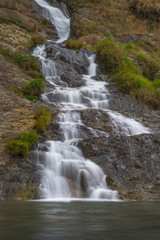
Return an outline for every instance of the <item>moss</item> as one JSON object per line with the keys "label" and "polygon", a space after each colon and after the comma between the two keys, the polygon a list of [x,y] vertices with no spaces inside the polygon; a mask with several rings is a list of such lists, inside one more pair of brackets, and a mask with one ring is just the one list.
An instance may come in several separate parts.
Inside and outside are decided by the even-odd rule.
{"label": "moss", "polygon": [[47,109],[43,108],[38,111],[37,112],[35,115],[36,122],[34,127],[38,133],[45,132],[49,123],[50,123],[52,116],[52,115]]}
{"label": "moss", "polygon": [[35,96],[39,97],[43,92],[46,85],[45,84],[43,80],[41,79],[33,79],[33,80],[26,84],[23,90],[24,94],[31,95],[31,96]]}
{"label": "moss", "polygon": [[31,49],[35,47],[40,44],[44,44],[46,40],[43,36],[39,35],[34,35],[34,37],[33,35],[29,41],[28,40],[27,47],[29,49]]}

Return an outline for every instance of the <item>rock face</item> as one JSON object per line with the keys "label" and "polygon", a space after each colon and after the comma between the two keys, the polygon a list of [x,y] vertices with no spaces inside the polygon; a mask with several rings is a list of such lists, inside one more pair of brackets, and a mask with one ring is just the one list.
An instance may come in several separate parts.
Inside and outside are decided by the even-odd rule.
{"label": "rock face", "polygon": [[107,176],[106,180],[108,185],[113,189],[117,189],[120,195],[123,199],[150,200],[160,200],[160,148],[159,150],[160,142],[159,135],[140,135],[131,137],[123,136],[110,136],[107,138],[99,138],[87,139],[78,143],[78,147],[80,147],[87,158],[89,158],[98,165],[102,167]]}
{"label": "rock face", "polygon": [[[15,139],[20,133],[24,133],[31,130],[35,123],[34,115],[36,110],[41,107],[41,103],[35,103],[24,98],[15,92],[14,90],[21,90],[28,81],[33,80],[25,74],[21,69],[6,59],[0,53],[0,128],[0,199],[27,199],[36,197],[36,192],[35,169],[34,164],[29,157],[25,162],[23,158],[14,158],[7,153],[5,145],[8,140]],[[0,0],[0,47],[9,49],[9,51],[20,51],[22,52],[28,40],[35,34],[39,31],[40,27],[43,35],[43,28],[42,30],[41,20],[36,13],[31,4],[31,1],[25,1],[19,0],[15,1],[9,0],[11,1]]]}

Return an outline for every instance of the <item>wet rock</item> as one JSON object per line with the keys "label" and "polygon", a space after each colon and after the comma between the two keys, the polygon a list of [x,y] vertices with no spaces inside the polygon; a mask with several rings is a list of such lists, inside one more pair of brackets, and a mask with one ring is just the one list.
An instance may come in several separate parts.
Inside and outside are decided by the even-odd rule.
{"label": "wet rock", "polygon": [[72,50],[64,48],[59,48],[58,45],[54,45],[53,43],[49,43],[46,45],[46,49],[47,57],[49,57],[53,59],[58,61],[62,61],[63,63],[67,63],[76,70],[78,74],[88,74],[88,69],[89,63],[86,56],[86,51],[84,50],[79,51],[79,53],[78,54],[76,50]]}
{"label": "wet rock", "polygon": [[114,136],[110,136],[107,138],[96,138],[84,140],[79,142],[78,145],[82,150],[86,157],[91,158],[93,162],[94,162],[103,168],[104,171],[107,175],[107,182],[109,186],[113,189],[118,189],[120,195],[124,198],[130,199],[145,200],[160,200],[160,183],[159,179],[160,163],[160,148],[159,150],[160,142],[159,135],[147,135],[143,134],[143,135],[134,136],[130,137],[123,136],[119,137]]}

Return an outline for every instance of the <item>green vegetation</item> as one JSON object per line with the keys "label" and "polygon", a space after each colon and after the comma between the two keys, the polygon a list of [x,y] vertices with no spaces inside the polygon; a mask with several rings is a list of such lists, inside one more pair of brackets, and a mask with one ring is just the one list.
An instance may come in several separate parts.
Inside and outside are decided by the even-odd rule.
{"label": "green vegetation", "polygon": [[9,140],[6,145],[8,153],[15,157],[16,156],[22,156],[22,157],[26,156],[31,149],[34,143],[35,144],[38,140],[38,135],[36,133],[32,132],[28,132],[24,134],[20,134],[17,140]]}
{"label": "green vegetation", "polygon": [[38,58],[30,55],[23,54],[20,52],[14,52],[9,49],[0,48],[0,53],[4,55],[4,56],[8,61],[12,62],[17,65],[23,70],[24,70],[26,74],[34,78],[44,78],[40,70],[38,62]]}
{"label": "green vegetation", "polygon": [[48,124],[50,123],[52,116],[52,115],[47,109],[43,108],[38,111],[37,112],[35,115],[36,122],[34,128],[35,126],[35,128],[38,133],[45,132]]}
{"label": "green vegetation", "polygon": [[[125,46],[125,47],[117,43],[110,37],[108,37],[98,44],[96,51],[97,58],[100,63],[106,71],[110,73],[110,78],[119,85],[119,89],[125,93],[129,93],[131,96],[136,98],[151,106],[155,109],[160,109],[160,96],[159,79],[156,79],[156,74],[158,74],[159,68],[159,63],[155,60],[150,57],[138,53],[134,53],[135,59],[133,57],[133,52],[136,52],[136,47],[132,44]],[[132,54],[130,57],[128,49],[133,49]],[[153,82],[149,80],[156,80]],[[138,65],[137,63],[138,60]]]}
{"label": "green vegetation", "polygon": [[160,63],[150,56],[142,53],[139,53],[137,56],[137,60],[142,68],[143,70],[143,75],[152,81],[154,81],[154,79],[158,77],[158,75],[160,72]]}
{"label": "green vegetation", "polygon": [[34,127],[36,131],[36,132],[33,131],[27,132],[24,134],[20,134],[16,140],[9,140],[6,145],[7,151],[10,154],[15,157],[18,156],[24,157],[27,156],[28,152],[32,149],[33,145],[37,143],[39,138],[38,137],[37,133],[40,133],[45,132],[47,127],[51,120],[52,116],[52,115],[46,108],[42,108],[36,112],[35,116],[36,122]]}
{"label": "green vegetation", "polygon": [[0,13],[0,22],[11,23],[16,25],[28,31],[29,32],[32,30],[25,25],[14,19],[13,19],[6,15]]}
{"label": "green vegetation", "polygon": [[24,93],[27,97],[28,95],[34,97],[32,96],[36,96],[38,97],[42,94],[46,85],[45,84],[43,80],[41,79],[33,79],[33,80],[27,83],[23,90]]}
{"label": "green vegetation", "polygon": [[35,47],[39,44],[44,44],[46,40],[43,36],[39,35],[33,35],[35,36],[31,36],[33,37],[28,41],[27,46],[28,49],[31,49]]}
{"label": "green vegetation", "polygon": [[83,46],[82,42],[71,39],[70,39],[65,42],[66,48],[71,49],[78,50],[83,47]]}

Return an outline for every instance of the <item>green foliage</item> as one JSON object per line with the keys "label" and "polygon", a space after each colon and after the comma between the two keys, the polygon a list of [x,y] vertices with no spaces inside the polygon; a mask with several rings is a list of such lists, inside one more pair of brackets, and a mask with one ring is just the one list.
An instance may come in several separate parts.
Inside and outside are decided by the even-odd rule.
{"label": "green foliage", "polygon": [[65,42],[66,48],[71,49],[79,50],[79,49],[83,47],[83,46],[82,42],[71,39],[69,40],[68,40]]}
{"label": "green foliage", "polygon": [[36,78],[44,78],[42,74],[41,75],[38,62],[38,58],[30,55],[26,55],[19,52],[14,52],[9,49],[0,48],[0,53],[4,55],[7,60],[12,62],[19,66],[22,69],[30,76]]}
{"label": "green foliage", "polygon": [[39,97],[43,92],[46,85],[45,84],[43,80],[41,79],[33,79],[33,80],[27,83],[23,90],[24,94],[31,95],[31,96],[35,96]]}
{"label": "green foliage", "polygon": [[0,13],[0,22],[12,23],[28,31],[29,32],[32,30],[25,25],[14,19],[13,19],[6,15]]}
{"label": "green foliage", "polygon": [[25,98],[32,101],[37,100],[38,100],[38,97],[36,96],[28,95],[24,95]]}
{"label": "green foliage", "polygon": [[154,59],[150,56],[145,54],[140,53],[139,55],[138,53],[137,59],[141,66],[143,70],[143,75],[147,77],[149,79],[153,81],[157,76],[160,71],[160,63]]}
{"label": "green foliage", "polygon": [[33,131],[31,132],[26,132],[25,134],[21,134],[20,133],[19,138],[21,141],[28,142],[30,145],[31,148],[33,144],[37,143],[38,139],[38,135],[34,132]]}
{"label": "green foliage", "polygon": [[47,109],[43,108],[38,111],[37,112],[35,115],[36,122],[34,128],[35,126],[35,128],[38,133],[43,132],[45,132],[48,124],[50,123],[52,116],[52,115]]}
{"label": "green foliage", "polygon": [[9,140],[6,145],[8,153],[15,157],[16,156],[20,156],[22,157],[26,156],[31,149],[33,145],[33,144],[37,143],[38,139],[38,135],[36,133],[32,132],[27,132],[24,134],[20,134],[17,140]]}
{"label": "green foliage", "polygon": [[97,57],[100,63],[105,67],[108,72],[112,72],[119,66],[121,62],[125,60],[126,57],[125,53],[120,45],[119,45],[110,37],[108,38],[107,38],[102,41],[97,45],[96,52]]}
{"label": "green foliage", "polygon": [[125,51],[129,52],[133,52],[138,50],[138,47],[135,43],[131,42],[133,43],[127,43],[122,45]]}
{"label": "green foliage", "polygon": [[156,79],[153,83],[153,87],[159,89],[160,89],[160,78],[158,79]]}
{"label": "green foliage", "polygon": [[[129,48],[133,50],[133,51],[137,50],[135,44],[129,44],[123,45],[123,48],[111,38],[107,38],[98,44],[96,50],[97,58],[101,64],[110,74],[111,79],[118,84],[120,90],[126,93],[128,93],[133,97],[135,97],[140,100],[156,109],[160,109],[160,79],[157,79],[153,82],[149,81],[160,71],[159,63],[150,57],[143,54],[139,54],[138,57],[136,52],[137,59],[141,64],[142,69],[141,70],[134,61],[134,60],[129,58],[127,54]],[[142,70],[144,75],[142,75]]]}
{"label": "green foliage", "polygon": [[28,49],[31,49],[35,47],[39,44],[44,44],[46,40],[43,36],[39,35],[33,35],[35,36],[31,36],[33,37],[28,41],[27,46]]}
{"label": "green foliage", "polygon": [[27,155],[29,150],[29,144],[30,143],[19,140],[12,140],[8,141],[6,145],[8,153],[15,157],[16,156],[21,156],[23,157]]}

